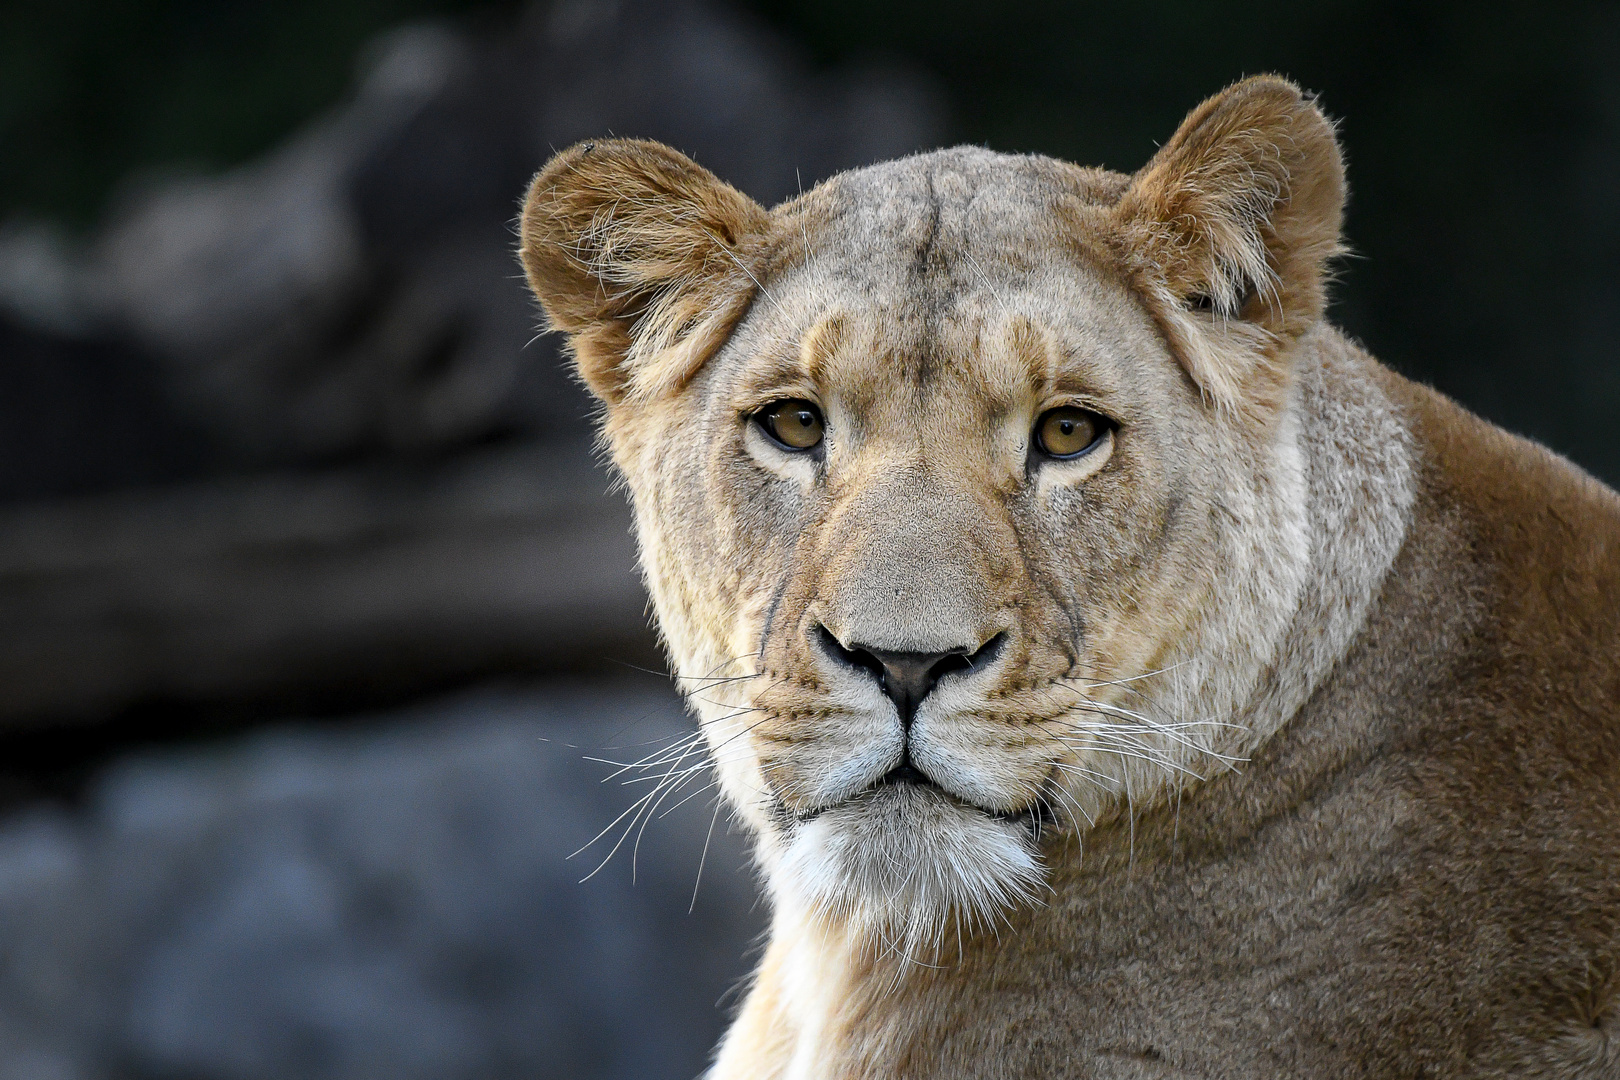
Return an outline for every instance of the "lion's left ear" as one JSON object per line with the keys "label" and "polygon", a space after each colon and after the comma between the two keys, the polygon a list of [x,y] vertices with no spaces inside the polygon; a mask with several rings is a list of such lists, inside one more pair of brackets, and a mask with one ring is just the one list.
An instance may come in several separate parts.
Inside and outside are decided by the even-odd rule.
{"label": "lion's left ear", "polygon": [[1327,263],[1338,251],[1345,195],[1343,162],[1331,122],[1294,84],[1272,75],[1245,79],[1201,104],[1135,177],[1114,211],[1123,260],[1195,382],[1217,406],[1260,417],[1272,415],[1286,393],[1288,349],[1324,312]]}

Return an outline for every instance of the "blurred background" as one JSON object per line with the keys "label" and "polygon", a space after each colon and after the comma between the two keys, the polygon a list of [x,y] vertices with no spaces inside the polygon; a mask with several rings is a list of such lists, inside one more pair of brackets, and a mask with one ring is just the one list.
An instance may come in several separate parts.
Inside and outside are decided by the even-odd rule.
{"label": "blurred background", "polygon": [[[1134,170],[1198,100],[1245,73],[1279,70],[1320,94],[1347,147],[1353,198],[1333,317],[1387,362],[1615,482],[1620,472],[1620,7],[1611,3],[1006,3],[953,0],[234,0],[0,2],[0,1079],[9,1080],[222,1080],[692,1077],[702,1068],[764,923],[744,854],[700,771],[680,793],[568,859],[650,788],[648,769],[611,777],[613,761],[675,762],[663,749],[689,730],[647,623],[624,506],[591,454],[590,404],[564,373],[516,273],[512,221],[523,185],[554,148],[605,132],[667,140],[767,204],[849,166],[963,140]],[[582,885],[628,824],[618,855]]]}

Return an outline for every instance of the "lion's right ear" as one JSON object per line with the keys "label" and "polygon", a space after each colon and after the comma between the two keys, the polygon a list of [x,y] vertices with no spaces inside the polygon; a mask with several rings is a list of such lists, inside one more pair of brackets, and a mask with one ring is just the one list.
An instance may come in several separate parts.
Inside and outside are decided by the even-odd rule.
{"label": "lion's right ear", "polygon": [[520,255],[528,280],[552,327],[567,332],[577,368],[588,387],[607,403],[655,395],[685,384],[729,333],[751,301],[755,284],[750,268],[769,218],[763,208],[683,155],[658,142],[618,139],[578,144],[556,155],[532,181],[522,214]]}

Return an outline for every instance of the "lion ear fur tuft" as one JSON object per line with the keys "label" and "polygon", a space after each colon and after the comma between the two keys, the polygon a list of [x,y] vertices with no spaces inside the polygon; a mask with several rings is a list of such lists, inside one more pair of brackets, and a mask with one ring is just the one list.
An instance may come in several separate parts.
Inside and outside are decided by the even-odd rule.
{"label": "lion ear fur tuft", "polygon": [[750,303],[755,285],[748,265],[769,218],[765,209],[680,153],[651,141],[616,139],[580,143],[554,156],[531,183],[522,214],[520,255],[529,282],[552,327],[566,332],[580,375],[593,393],[611,404],[627,398],[650,397],[685,384],[724,339]]}
{"label": "lion ear fur tuft", "polygon": [[1195,381],[1217,407],[1263,419],[1279,408],[1288,386],[1286,355],[1291,345],[1323,314],[1328,261],[1341,251],[1340,234],[1346,192],[1342,159],[1332,123],[1296,85],[1277,76],[1246,78],[1199,105],[1133,180],[1114,210],[1121,257]]}

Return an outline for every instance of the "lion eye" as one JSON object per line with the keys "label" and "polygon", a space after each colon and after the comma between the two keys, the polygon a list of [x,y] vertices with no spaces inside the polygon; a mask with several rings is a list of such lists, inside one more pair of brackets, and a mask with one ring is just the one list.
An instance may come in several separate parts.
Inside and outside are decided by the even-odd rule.
{"label": "lion eye", "polygon": [[807,451],[820,444],[824,435],[824,421],[818,408],[810,402],[800,399],[790,399],[770,404],[756,414],[756,421],[769,437],[785,448],[796,451]]}
{"label": "lion eye", "polygon": [[1033,438],[1041,452],[1054,458],[1073,458],[1085,452],[1098,442],[1106,430],[1106,422],[1099,415],[1077,407],[1067,406],[1049,410],[1037,419]]}

